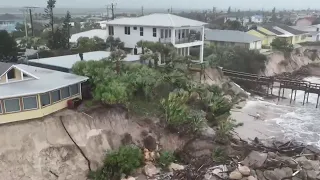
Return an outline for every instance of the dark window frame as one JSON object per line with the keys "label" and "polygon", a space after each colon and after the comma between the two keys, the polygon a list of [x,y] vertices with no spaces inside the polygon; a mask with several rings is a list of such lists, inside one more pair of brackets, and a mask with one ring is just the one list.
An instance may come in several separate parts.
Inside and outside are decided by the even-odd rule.
{"label": "dark window frame", "polygon": [[[21,112],[22,110],[20,98],[10,98],[8,99],[4,99],[3,101],[4,109],[4,113],[7,114]],[[19,110],[18,111],[14,111],[8,112],[6,108],[6,101],[10,101],[8,100],[18,100],[19,104],[18,103],[19,107]]]}
{"label": "dark window frame", "polygon": [[[44,108],[49,106],[52,105],[51,98],[51,96],[49,92],[44,93],[40,94],[40,99],[41,107]],[[49,98],[49,104],[43,105],[42,100],[42,96],[46,94],[48,94]]]}
{"label": "dark window frame", "polygon": [[134,25],[133,30],[137,30],[137,27],[135,26]]}
{"label": "dark window frame", "polygon": [[[50,93],[51,100],[51,104],[54,104],[60,102],[62,100],[61,95],[61,89],[56,90],[52,91]],[[54,100],[53,96],[54,94],[52,93],[55,93],[58,92],[58,100]]]}
{"label": "dark window frame", "polygon": [[125,33],[126,35],[130,35],[131,34],[130,30],[130,26],[125,26]]}
{"label": "dark window frame", "polygon": [[110,36],[114,35],[114,26],[110,26],[108,27],[109,33]]}
{"label": "dark window frame", "polygon": [[[67,87],[61,88],[60,90],[61,96],[61,100],[63,100],[71,97],[71,94],[69,86]],[[68,94],[68,96],[64,97],[63,90],[67,90]]]}
{"label": "dark window frame", "polygon": [[157,37],[157,28],[153,28],[153,37]]}
{"label": "dark window frame", "polygon": [[160,38],[162,38],[163,40],[164,36],[164,29],[159,30],[161,31],[160,34]]}
{"label": "dark window frame", "polygon": [[[38,96],[36,95],[32,96],[28,96],[22,97],[22,107],[23,111],[26,111],[35,110],[39,109]],[[36,108],[26,109],[25,108],[24,99],[27,98],[35,98],[37,107]]]}
{"label": "dark window frame", "polygon": [[140,27],[140,36],[144,36],[144,28],[142,27]]}
{"label": "dark window frame", "polygon": [[0,114],[4,114],[4,110],[2,104],[2,100],[0,100]]}
{"label": "dark window frame", "polygon": [[11,79],[15,79],[16,78],[15,74],[15,70],[16,69],[12,68],[7,72],[7,76],[8,80]]}
{"label": "dark window frame", "polygon": [[[80,84],[74,84],[70,86],[69,85],[70,93],[70,97],[72,97],[80,94]],[[77,89],[78,89],[76,94],[73,94],[72,90],[72,86],[74,86],[77,85]]]}

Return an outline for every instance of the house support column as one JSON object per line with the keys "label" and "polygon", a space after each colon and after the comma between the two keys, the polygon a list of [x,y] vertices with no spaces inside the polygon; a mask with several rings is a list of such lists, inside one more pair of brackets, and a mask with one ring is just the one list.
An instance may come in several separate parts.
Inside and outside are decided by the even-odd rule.
{"label": "house support column", "polygon": [[204,47],[204,38],[205,32],[205,28],[203,25],[202,30],[202,38],[201,36],[202,40],[201,38],[202,42],[202,45],[200,47],[200,63],[204,62],[203,61]]}
{"label": "house support column", "polygon": [[187,47],[187,56],[191,55],[190,54],[190,47]]}
{"label": "house support column", "polygon": [[171,42],[174,46],[175,45],[176,33],[176,29],[174,28],[172,29],[171,30]]}
{"label": "house support column", "polygon": [[204,62],[203,61],[204,47],[204,45],[201,45],[200,48],[200,63]]}

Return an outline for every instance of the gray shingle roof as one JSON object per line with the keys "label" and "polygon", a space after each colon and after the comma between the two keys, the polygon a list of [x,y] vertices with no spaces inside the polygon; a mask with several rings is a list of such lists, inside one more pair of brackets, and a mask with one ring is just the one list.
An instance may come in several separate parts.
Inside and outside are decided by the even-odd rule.
{"label": "gray shingle roof", "polygon": [[156,14],[152,14],[139,17],[127,18],[121,18],[110,21],[109,21],[105,24],[116,25],[123,25],[142,26],[165,27],[174,27],[195,26],[202,26],[206,24],[208,24],[207,23],[190,19],[171,14],[155,13]]}
{"label": "gray shingle roof", "polygon": [[297,35],[304,34],[307,33],[293,28],[286,25],[277,25],[278,27],[292,34]]}
{"label": "gray shingle roof", "polygon": [[294,35],[298,35],[307,33],[299,30],[298,30],[286,25],[277,23],[270,23],[270,24],[262,26],[264,28],[278,35],[281,35],[285,34],[273,28],[276,27],[277,27]]}
{"label": "gray shingle roof", "polygon": [[282,35],[285,34],[281,32],[276,30],[277,29],[274,29],[272,25],[266,25],[262,26],[262,27],[272,32],[277,35]]}
{"label": "gray shingle roof", "polygon": [[0,78],[13,64],[8,63],[0,62]]}
{"label": "gray shingle roof", "polygon": [[249,43],[257,41],[261,41],[261,39],[257,37],[244,32],[231,30],[218,30],[206,29],[205,32],[205,40],[210,41],[215,41],[230,42]]}
{"label": "gray shingle roof", "polygon": [[40,79],[33,79],[10,83],[0,84],[0,99],[23,96],[31,95],[48,92],[57,89],[85,81],[89,78],[73,74],[56,71],[37,67],[29,66],[23,64],[19,64],[14,66],[17,67],[39,78]]}

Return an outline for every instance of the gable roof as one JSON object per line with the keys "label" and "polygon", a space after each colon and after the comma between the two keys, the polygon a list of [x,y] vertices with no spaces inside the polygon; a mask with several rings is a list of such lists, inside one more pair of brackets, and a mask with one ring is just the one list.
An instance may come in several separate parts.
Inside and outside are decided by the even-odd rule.
{"label": "gable roof", "polygon": [[145,26],[164,27],[182,27],[187,26],[185,27],[196,26],[202,26],[206,24],[208,24],[207,23],[190,19],[175,15],[171,14],[158,13],[154,13],[154,14],[147,15],[139,17],[125,18],[121,18],[110,21],[109,21],[105,24],[114,25],[122,25],[141,26]]}
{"label": "gable roof", "polygon": [[37,67],[21,64],[16,65],[16,67],[22,70],[33,74],[40,79],[32,79],[13,83],[1,84],[0,87],[0,99],[10,98],[14,97],[25,96],[43,93],[55,90],[64,87],[82,82],[86,81],[88,78],[83,76],[79,76],[74,74],[66,73]]}
{"label": "gable roof", "polygon": [[285,34],[281,32],[275,29],[274,29],[272,25],[266,25],[262,26],[262,27],[273,33],[277,35],[280,35]]}
{"label": "gable roof", "polygon": [[0,62],[0,77],[2,77],[13,65],[14,64],[8,63]]}
{"label": "gable roof", "polygon": [[205,32],[205,40],[210,41],[217,41],[230,42],[249,43],[257,41],[261,41],[261,39],[257,37],[244,32],[231,30],[218,30],[206,29]]}
{"label": "gable roof", "polygon": [[305,34],[306,32],[298,30],[286,25],[281,24],[280,26],[280,24],[276,26],[278,26],[278,27],[292,34],[296,35]]}
{"label": "gable roof", "polygon": [[254,30],[263,35],[268,36],[270,36],[268,34],[264,33],[264,32],[257,29],[254,29]]}
{"label": "gable roof", "polygon": [[306,32],[295,29],[289,26],[283,24],[273,23],[274,24],[263,25],[262,27],[276,34],[277,35],[282,35],[286,34],[282,32],[279,30],[281,29],[285,31],[294,35],[296,35],[305,34]]}
{"label": "gable roof", "polygon": [[36,79],[40,79],[38,77],[18,67],[17,65],[9,63],[0,62],[0,77],[1,77],[7,73],[9,71],[14,68],[15,68],[24,73]]}

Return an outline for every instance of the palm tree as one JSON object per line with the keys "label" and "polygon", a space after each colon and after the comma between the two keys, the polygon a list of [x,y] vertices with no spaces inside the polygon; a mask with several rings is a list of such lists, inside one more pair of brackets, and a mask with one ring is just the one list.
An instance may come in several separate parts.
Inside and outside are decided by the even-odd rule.
{"label": "palm tree", "polygon": [[122,49],[123,51],[124,47],[124,43],[119,39],[121,38],[114,38],[113,36],[109,36],[106,41],[106,44],[107,48],[110,48],[110,51],[114,51],[118,49]]}
{"label": "palm tree", "polygon": [[124,59],[125,57],[126,59],[126,55],[125,51],[121,50],[122,49],[118,49],[114,51],[110,54],[109,59],[110,61],[115,63],[116,64],[116,68],[117,74],[120,74],[121,68],[121,63]]}

